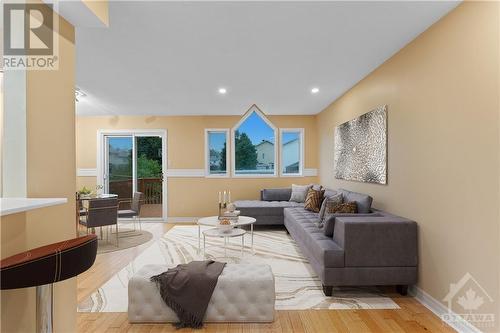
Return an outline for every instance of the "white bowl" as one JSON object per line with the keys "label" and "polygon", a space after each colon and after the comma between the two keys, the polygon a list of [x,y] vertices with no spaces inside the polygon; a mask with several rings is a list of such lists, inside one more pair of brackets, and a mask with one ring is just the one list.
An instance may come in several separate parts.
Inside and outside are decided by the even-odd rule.
{"label": "white bowl", "polygon": [[226,232],[234,228],[234,226],[232,223],[227,225],[218,224],[217,227],[219,229],[223,231],[224,232]]}

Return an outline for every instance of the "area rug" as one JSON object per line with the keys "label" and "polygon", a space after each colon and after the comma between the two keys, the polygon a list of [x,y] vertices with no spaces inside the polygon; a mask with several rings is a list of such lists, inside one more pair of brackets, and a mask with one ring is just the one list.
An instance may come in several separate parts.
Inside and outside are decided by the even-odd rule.
{"label": "area rug", "polygon": [[[398,309],[398,305],[376,288],[334,288],[334,297],[327,297],[323,295],[321,282],[293,239],[283,230],[257,230],[254,234],[254,256],[250,250],[250,233],[245,234],[245,250],[241,258],[241,238],[231,239],[227,249],[227,258],[224,259],[223,240],[218,238],[206,238],[207,245],[206,258],[233,263],[265,263],[271,266],[275,276],[276,286],[276,310],[332,309]],[[201,251],[198,251],[198,226],[175,226],[162,237],[156,241],[128,265],[109,280],[88,298],[80,303],[78,307],[78,312],[127,312],[127,290],[128,281],[132,275],[144,265],[153,264],[172,266],[194,260],[203,260]]]}
{"label": "area rug", "polygon": [[[119,236],[118,247],[116,244],[116,232],[111,231],[108,237],[107,233],[107,229],[103,231],[103,239],[98,238],[98,245],[97,254],[107,253],[121,250],[129,248],[143,244],[148,242],[154,237],[150,232],[143,230],[124,228],[120,225],[119,230]],[[80,236],[86,235],[86,232],[79,231]],[[99,230],[98,228],[96,234],[101,238]]]}

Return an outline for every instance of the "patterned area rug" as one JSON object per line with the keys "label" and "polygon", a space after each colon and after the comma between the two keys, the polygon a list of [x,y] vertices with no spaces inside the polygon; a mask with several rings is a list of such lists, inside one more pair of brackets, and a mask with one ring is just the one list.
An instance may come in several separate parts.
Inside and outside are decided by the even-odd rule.
{"label": "patterned area rug", "polygon": [[[118,247],[117,248],[116,241],[116,233],[112,231],[106,230],[103,231],[102,239],[100,239],[101,235],[99,229],[95,231],[99,238],[98,241],[98,245],[97,254],[112,252],[121,250],[129,248],[143,244],[148,242],[154,237],[149,231],[143,230],[135,230],[128,228],[123,228],[120,223]],[[83,236],[87,234],[86,232],[80,231],[78,236]]]}
{"label": "patterned area rug", "polygon": [[[398,309],[398,305],[390,298],[384,295],[376,288],[335,288],[333,297],[324,296],[320,281],[303,255],[293,239],[283,230],[258,230],[254,234],[254,245],[255,255],[251,254],[250,246],[251,242],[250,231],[245,236],[245,249],[241,257],[241,237],[232,238],[227,247],[227,258],[224,258],[223,239],[206,237],[206,255],[208,259],[237,263],[265,263],[271,266],[275,276],[276,286],[276,310],[330,309]],[[198,249],[198,226],[176,226],[155,242],[127,266],[110,279],[88,298],[80,303],[78,307],[78,312],[127,312],[127,287],[129,278],[144,265],[151,264],[174,266],[180,263],[186,263],[193,260],[203,260],[203,254]]]}

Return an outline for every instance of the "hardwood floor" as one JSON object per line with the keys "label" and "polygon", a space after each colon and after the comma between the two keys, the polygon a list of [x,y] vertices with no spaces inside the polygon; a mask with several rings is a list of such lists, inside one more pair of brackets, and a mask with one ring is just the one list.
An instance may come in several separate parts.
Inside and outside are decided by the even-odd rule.
{"label": "hardwood floor", "polygon": [[[152,233],[154,237],[148,242],[139,246],[113,252],[104,253],[98,255],[94,264],[90,269],[77,277],[77,290],[78,288],[77,298],[78,304],[89,296],[115,274],[118,272],[134,259],[144,250],[171,228],[175,225],[174,224],[156,223],[150,223],[142,222],[142,228]],[[130,228],[131,224],[124,224],[122,225]]]}
{"label": "hardwood floor", "polygon": [[[388,288],[387,294],[399,305],[401,309],[389,310],[314,310],[292,311],[276,311],[276,320],[271,324],[206,324],[203,329],[197,330],[185,329],[177,330],[170,324],[129,324],[126,313],[77,313],[77,332],[85,333],[90,332],[143,332],[147,333],[160,332],[215,332],[219,333],[239,332],[243,333],[258,332],[326,332],[382,332],[427,332],[455,332],[436,316],[412,297],[403,297]],[[150,242],[133,248],[98,255],[94,266],[89,270],[78,277],[78,302],[82,301],[124,267],[153,242],[175,225],[173,224],[143,223],[143,228],[153,233],[154,237]]]}

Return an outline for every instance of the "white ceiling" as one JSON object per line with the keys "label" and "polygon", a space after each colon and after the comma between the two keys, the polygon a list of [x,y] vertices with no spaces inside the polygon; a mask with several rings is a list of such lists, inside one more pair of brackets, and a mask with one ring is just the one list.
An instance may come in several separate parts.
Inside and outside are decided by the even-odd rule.
{"label": "white ceiling", "polygon": [[[254,102],[267,114],[316,114],[457,5],[459,2],[374,2],[144,2],[110,2],[110,28],[77,28],[77,86],[87,94],[77,105],[78,115],[219,115],[242,114]],[[220,87],[227,88],[227,95],[217,94]],[[311,94],[311,87],[319,87],[319,94]]]}

